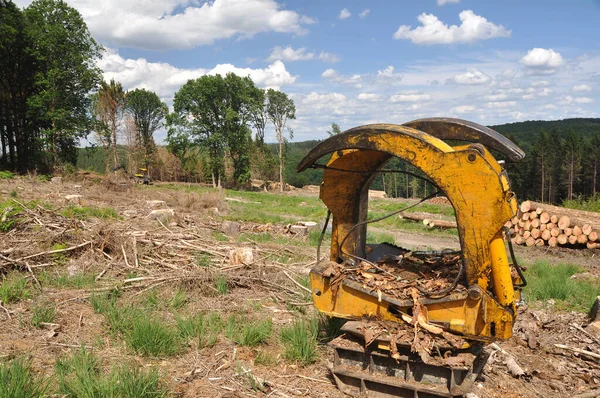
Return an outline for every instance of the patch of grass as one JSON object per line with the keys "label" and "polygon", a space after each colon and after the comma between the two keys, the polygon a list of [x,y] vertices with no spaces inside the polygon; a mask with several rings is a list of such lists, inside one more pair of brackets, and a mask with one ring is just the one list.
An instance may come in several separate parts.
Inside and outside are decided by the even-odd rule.
{"label": "patch of grass", "polygon": [[395,239],[394,235],[390,233],[380,232],[368,231],[367,234],[367,243],[373,244],[386,243],[394,243]]}
{"label": "patch of grass", "polygon": [[0,362],[0,398],[37,398],[45,395],[48,386],[48,382],[42,378],[37,377],[32,373],[29,365],[20,359],[16,359],[9,362]]}
{"label": "patch of grass", "polygon": [[254,360],[254,364],[256,365],[273,366],[277,364],[277,358],[269,352],[260,350],[257,354]]}
{"label": "patch of grass", "polygon": [[118,305],[117,300],[118,296],[114,294],[107,295],[92,295],[90,298],[90,302],[95,312],[104,316],[109,324],[112,332],[118,334],[125,334],[131,330],[134,320],[143,316],[141,310],[131,305],[123,306]]}
{"label": "patch of grass", "polygon": [[552,299],[556,301],[557,308],[561,309],[587,312],[600,292],[600,281],[570,279],[572,275],[586,271],[580,267],[575,265],[564,264],[552,265],[544,261],[538,261],[534,265],[529,267],[525,273],[528,283],[524,290],[526,298],[535,301],[546,301]]}
{"label": "patch of grass", "polygon": [[134,318],[131,325],[131,329],[125,334],[125,340],[129,346],[136,352],[142,355],[158,357],[161,356],[169,356],[177,354],[181,349],[181,343],[177,331],[162,321],[155,319],[150,319],[146,316]]}
{"label": "patch of grass", "polygon": [[21,275],[18,271],[13,271],[6,276],[1,282],[0,289],[0,301],[4,304],[8,304],[20,301],[31,297],[31,293],[27,285],[27,279]]}
{"label": "patch of grass", "polygon": [[219,294],[224,295],[228,293],[229,291],[228,283],[227,279],[224,275],[220,274],[215,279],[215,285],[216,289]]}
{"label": "patch of grass", "polygon": [[54,321],[56,314],[56,310],[55,306],[51,303],[41,303],[32,308],[32,313],[33,311],[31,322],[32,326],[36,327],[36,328],[40,327],[42,323],[51,323]]}
{"label": "patch of grass", "polygon": [[3,170],[4,171],[0,171],[0,180],[3,179],[11,179],[15,176],[14,175],[13,173],[9,171]]}
{"label": "patch of grass", "polygon": [[196,262],[198,266],[203,267],[209,267],[211,264],[211,256],[206,254],[201,254],[196,257]]}
{"label": "patch of grass", "polygon": [[154,289],[152,289],[145,293],[145,300],[144,300],[147,307],[147,308],[152,309],[157,307],[159,302],[158,293],[157,289],[152,288]]}
{"label": "patch of grass", "polygon": [[174,292],[172,297],[169,302],[169,307],[174,310],[178,310],[185,306],[186,305],[188,301],[188,297],[186,291],[179,288]]}
{"label": "patch of grass", "polygon": [[223,321],[218,313],[214,312],[208,313],[199,313],[187,318],[177,318],[177,327],[181,337],[188,340],[193,338],[197,339],[199,348],[214,346],[218,340],[219,334],[223,328]]}
{"label": "patch of grass", "polygon": [[250,321],[241,316],[231,315],[227,321],[225,331],[225,335],[236,343],[242,346],[256,346],[267,341],[272,332],[272,319],[261,319],[254,321]]}
{"label": "patch of grass", "polygon": [[318,338],[319,342],[324,343],[329,342],[341,334],[341,328],[347,321],[346,319],[327,316],[328,315],[321,315],[318,317],[319,329]]}
{"label": "patch of grass", "polygon": [[[52,252],[51,257],[56,264],[59,265],[63,265],[67,263],[69,258],[68,257],[65,253],[66,252],[59,252],[57,253],[53,253]],[[68,247],[66,243],[55,243],[51,248],[52,251],[59,250],[63,250],[67,248]]]}
{"label": "patch of grass", "polygon": [[217,241],[222,242],[227,242],[229,241],[229,237],[221,232],[219,231],[214,231],[212,234],[213,238]]}
{"label": "patch of grass", "polygon": [[113,368],[108,372],[103,371],[103,363],[92,354],[82,348],[69,356],[58,358],[55,365],[58,389],[60,396],[82,398],[117,397],[124,398],[153,398],[166,397],[170,395],[168,387],[160,378],[156,370],[144,370],[133,364]]}
{"label": "patch of grass", "polygon": [[591,197],[586,199],[567,200],[563,201],[562,206],[569,208],[582,210],[596,212],[600,212],[600,195],[595,197]]}
{"label": "patch of grass", "polygon": [[10,193],[10,197],[15,198],[19,197],[18,196],[18,192],[16,190],[12,190]]}
{"label": "patch of grass", "polygon": [[114,208],[108,207],[103,207],[79,206],[70,206],[59,213],[68,218],[76,218],[82,220],[92,217],[106,219],[118,219],[119,217],[117,212]]}
{"label": "patch of grass", "polygon": [[[38,277],[38,279],[42,285],[46,285],[63,288],[74,288],[81,289],[91,287],[95,284],[96,275],[91,273],[77,274],[71,276],[62,274],[52,274],[48,272],[42,272]],[[54,253],[58,255],[63,253]]]}
{"label": "patch of grass", "polygon": [[282,328],[280,334],[281,340],[285,347],[284,356],[288,360],[305,364],[309,364],[315,362],[317,355],[317,345],[318,323],[316,318],[310,321],[300,320],[296,320],[292,325]]}

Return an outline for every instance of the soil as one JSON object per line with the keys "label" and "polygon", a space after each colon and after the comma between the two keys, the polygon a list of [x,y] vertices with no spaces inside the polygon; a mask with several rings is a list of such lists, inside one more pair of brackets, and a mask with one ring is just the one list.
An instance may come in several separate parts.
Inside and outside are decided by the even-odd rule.
{"label": "soil", "polygon": [[[310,306],[292,307],[290,303],[306,300],[304,293],[284,272],[296,279],[308,272],[313,262],[314,248],[256,243],[238,243],[235,238],[215,240],[228,205],[216,196],[191,194],[155,187],[132,187],[127,181],[67,180],[56,184],[32,177],[0,182],[1,200],[29,201],[33,199],[51,203],[53,209],[32,208],[12,232],[2,233],[0,273],[15,269],[28,276],[33,294],[31,298],[0,307],[0,358],[29,357],[35,374],[50,376],[57,358],[82,345],[87,346],[107,364],[133,363],[144,367],[157,366],[177,397],[214,397],[279,396],[342,397],[328,370],[333,351],[326,345],[319,345],[317,361],[309,366],[285,361],[277,330],[311,311]],[[600,361],[591,355],[581,354],[554,346],[560,344],[600,355],[600,332],[584,314],[557,311],[551,303],[536,303],[535,308],[520,307],[513,338],[488,348],[494,351],[472,393],[481,398],[510,397],[566,397],[597,390],[600,397]],[[54,274],[95,274],[98,280],[94,286],[96,290],[121,287],[123,301],[136,302],[152,289],[156,289],[159,303],[167,302],[176,288],[185,289],[188,295],[187,314],[209,309],[223,314],[245,314],[258,318],[271,318],[275,332],[267,344],[251,348],[238,346],[222,336],[214,347],[200,349],[193,343],[180,354],[172,357],[150,358],[133,353],[109,331],[105,318],[94,311],[88,300],[92,290],[88,285],[81,288],[49,285],[41,276],[43,272]],[[589,251],[518,247],[515,252],[521,261],[533,262],[538,260],[582,265],[593,275],[600,275],[600,257]],[[458,238],[396,231],[396,243],[411,250],[458,248]],[[81,193],[84,206],[114,207],[119,219],[76,218],[60,215],[68,206],[64,196]],[[56,327],[36,328],[29,326],[33,307],[51,302],[57,307]],[[152,209],[146,200],[164,200],[166,207],[175,209],[175,216],[156,221],[146,217]],[[255,259],[249,264],[231,264],[230,251],[250,247]],[[214,293],[214,270],[228,275],[230,292],[224,296]],[[282,226],[266,227],[242,224],[242,230],[262,230],[297,240],[307,237],[291,237]],[[512,376],[507,366],[511,357],[522,370],[523,374]],[[256,356],[267,353],[273,357],[272,364],[254,364]],[[58,254],[48,253],[58,242],[74,249]],[[264,383],[263,391],[253,390],[247,374]],[[279,255],[294,253],[295,263],[280,263]],[[205,257],[209,257],[209,267],[197,266]],[[167,320],[173,314],[161,307]],[[40,282],[42,289],[37,288],[32,273]]]}

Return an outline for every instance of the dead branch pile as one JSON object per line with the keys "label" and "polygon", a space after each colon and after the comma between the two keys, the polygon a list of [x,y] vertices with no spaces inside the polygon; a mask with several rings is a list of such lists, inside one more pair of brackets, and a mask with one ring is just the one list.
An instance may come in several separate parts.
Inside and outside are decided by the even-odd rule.
{"label": "dead branch pile", "polygon": [[576,248],[600,249],[600,213],[576,210],[529,201],[524,201],[519,208],[518,214],[506,223],[513,237],[512,240],[514,244],[530,246],[562,246]]}

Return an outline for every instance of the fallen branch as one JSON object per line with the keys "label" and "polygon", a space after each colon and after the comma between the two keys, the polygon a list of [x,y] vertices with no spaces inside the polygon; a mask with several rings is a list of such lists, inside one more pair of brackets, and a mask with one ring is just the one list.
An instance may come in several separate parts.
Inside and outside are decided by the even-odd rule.
{"label": "fallen branch", "polygon": [[14,260],[18,262],[23,261],[28,259],[51,254],[66,252],[78,249],[87,245],[91,245],[94,243],[91,241],[87,241],[83,243],[75,246],[74,246],[63,249],[59,249],[41,252],[39,253],[27,256]]}
{"label": "fallen branch", "polygon": [[307,288],[292,278],[286,271],[282,271],[284,275],[288,278],[295,284],[303,290],[309,293],[310,294],[312,294],[311,290]]}
{"label": "fallen branch", "polygon": [[598,354],[588,351],[576,348],[571,347],[561,344],[554,344],[555,347],[569,351],[582,355],[595,359],[600,360],[600,354]]}

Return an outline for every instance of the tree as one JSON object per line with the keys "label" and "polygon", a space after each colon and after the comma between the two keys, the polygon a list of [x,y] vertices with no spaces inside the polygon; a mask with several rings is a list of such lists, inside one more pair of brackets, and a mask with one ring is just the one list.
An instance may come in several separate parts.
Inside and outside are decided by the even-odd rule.
{"label": "tree", "polygon": [[574,186],[580,169],[581,151],[582,142],[573,129],[570,129],[563,143],[564,152],[567,159],[566,169],[567,179],[567,199],[571,201],[574,197]]}
{"label": "tree", "polygon": [[534,154],[536,158],[536,166],[538,166],[541,173],[541,201],[543,202],[548,198],[545,196],[546,190],[546,184],[548,177],[548,170],[549,166],[548,163],[550,159],[550,153],[552,150],[552,144],[549,137],[548,133],[543,129],[538,132],[538,135],[534,147]]}
{"label": "tree", "polygon": [[332,136],[337,135],[341,133],[341,130],[338,124],[334,123],[332,123],[331,126],[331,130],[328,130],[327,132],[329,136]]}
{"label": "tree", "polygon": [[251,118],[252,124],[256,131],[255,142],[257,143],[258,147],[262,147],[264,144],[264,137],[265,129],[268,118],[266,107],[266,93],[264,89],[257,89],[256,94],[256,101],[254,102],[254,106],[251,112]]}
{"label": "tree", "polygon": [[597,132],[591,139],[589,147],[588,154],[590,165],[592,169],[592,177],[591,175],[592,183],[592,195],[595,199],[598,191],[597,185],[598,181],[598,170],[600,166],[600,133]]}
{"label": "tree", "polygon": [[133,119],[136,127],[136,143],[143,149],[145,167],[148,168],[150,158],[155,149],[155,145],[153,135],[155,131],[164,126],[164,120],[168,113],[168,108],[155,93],[144,89],[136,89],[126,94],[126,100],[125,109]]}
{"label": "tree", "polygon": [[285,93],[271,89],[268,89],[267,94],[267,112],[268,118],[272,121],[275,128],[276,136],[278,141],[279,155],[280,171],[279,175],[280,179],[280,192],[283,192],[284,184],[283,171],[284,167],[283,150],[284,137],[283,134],[286,127],[286,124],[289,119],[295,119],[295,106],[293,100],[288,97]]}
{"label": "tree", "polygon": [[46,136],[45,145],[51,155],[51,164],[55,165],[60,161],[71,161],[78,139],[87,135],[91,125],[91,119],[88,112],[89,100],[88,93],[96,88],[101,79],[101,72],[95,62],[100,56],[101,48],[91,36],[79,12],[61,0],[36,0],[24,11],[27,22],[27,33],[31,41],[29,51],[36,63],[35,93],[28,99],[29,115],[38,121],[42,132]]}
{"label": "tree", "polygon": [[[93,100],[93,113],[99,122],[100,129],[96,130],[105,148],[112,151],[114,168],[119,167],[119,161],[117,153],[117,132],[125,106],[125,95],[121,83],[116,82],[112,78],[110,83],[102,82],[96,97]],[[107,171],[108,169],[108,161],[107,163]]]}

